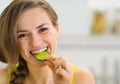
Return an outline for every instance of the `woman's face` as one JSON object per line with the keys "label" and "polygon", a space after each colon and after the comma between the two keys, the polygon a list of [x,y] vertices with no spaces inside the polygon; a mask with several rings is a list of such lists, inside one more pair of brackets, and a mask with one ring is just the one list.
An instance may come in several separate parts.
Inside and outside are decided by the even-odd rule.
{"label": "woman's face", "polygon": [[18,41],[18,46],[20,50],[20,53],[24,59],[28,62],[33,61],[35,61],[34,55],[35,53],[40,51],[45,50],[49,51],[52,54],[50,55],[54,55],[56,48],[57,39],[58,33],[58,26],[54,27],[47,13],[44,9],[40,8],[33,8],[31,9],[30,9],[22,13],[18,19],[17,29]]}

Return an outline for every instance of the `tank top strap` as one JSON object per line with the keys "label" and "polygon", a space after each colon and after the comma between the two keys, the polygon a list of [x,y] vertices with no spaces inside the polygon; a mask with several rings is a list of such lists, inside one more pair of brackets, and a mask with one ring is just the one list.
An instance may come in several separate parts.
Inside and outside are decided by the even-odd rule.
{"label": "tank top strap", "polygon": [[18,63],[14,66],[12,67],[8,70],[8,83],[6,84],[10,84],[11,77],[11,73],[14,71],[15,71],[19,64]]}
{"label": "tank top strap", "polygon": [[72,80],[72,84],[74,84],[74,77],[75,73],[78,68],[77,66],[73,65],[72,67],[74,71],[73,73]]}

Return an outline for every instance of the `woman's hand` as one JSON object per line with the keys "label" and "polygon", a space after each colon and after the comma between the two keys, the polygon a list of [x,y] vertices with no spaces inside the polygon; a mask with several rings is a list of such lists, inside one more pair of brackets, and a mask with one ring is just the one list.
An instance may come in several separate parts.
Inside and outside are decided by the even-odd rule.
{"label": "woman's hand", "polygon": [[53,73],[54,80],[55,84],[71,84],[72,80],[71,82],[72,79],[73,71],[71,64],[70,64],[62,57],[54,57],[50,56],[49,58],[48,56],[46,63],[51,69]]}

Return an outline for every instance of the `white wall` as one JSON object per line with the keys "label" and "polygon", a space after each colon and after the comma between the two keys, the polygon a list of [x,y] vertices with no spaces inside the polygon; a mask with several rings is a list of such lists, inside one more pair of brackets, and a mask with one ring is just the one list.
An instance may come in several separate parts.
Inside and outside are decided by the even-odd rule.
{"label": "white wall", "polygon": [[90,20],[91,18],[90,13],[91,15],[88,5],[88,1],[86,0],[56,0],[58,1],[54,0],[48,0],[53,7],[56,11],[58,14],[60,20],[61,26],[61,34],[64,35],[68,35],[66,34],[71,35],[71,34],[74,35],[89,35],[90,31]]}
{"label": "white wall", "polygon": [[5,1],[1,0],[0,1],[0,14],[3,10],[12,0],[3,0]]}

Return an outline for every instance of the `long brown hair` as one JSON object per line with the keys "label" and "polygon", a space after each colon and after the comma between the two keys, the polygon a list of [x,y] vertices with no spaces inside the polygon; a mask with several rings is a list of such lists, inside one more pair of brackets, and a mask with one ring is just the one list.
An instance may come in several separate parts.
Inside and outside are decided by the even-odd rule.
{"label": "long brown hair", "polygon": [[24,80],[26,73],[28,73],[26,63],[24,59],[22,59],[19,53],[19,50],[17,44],[17,23],[18,19],[21,14],[22,13],[27,10],[33,8],[38,7],[42,8],[46,11],[54,26],[58,25],[57,24],[58,17],[57,16],[57,15],[51,6],[44,0],[14,0],[5,8],[0,17],[0,61],[4,62],[9,64],[9,68],[13,67],[17,63],[19,63],[19,65],[18,67],[11,75],[12,78],[11,79],[10,84],[22,84],[23,79]]}

